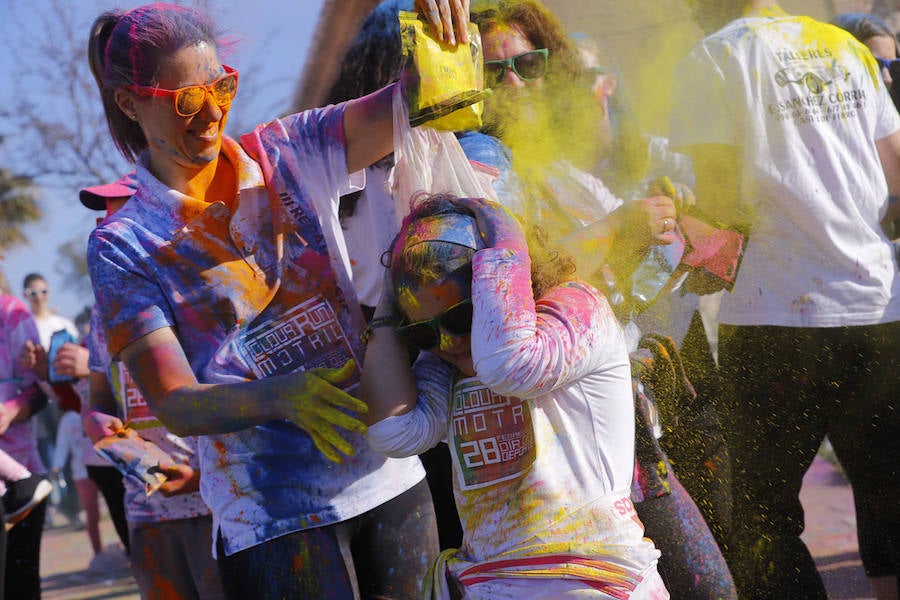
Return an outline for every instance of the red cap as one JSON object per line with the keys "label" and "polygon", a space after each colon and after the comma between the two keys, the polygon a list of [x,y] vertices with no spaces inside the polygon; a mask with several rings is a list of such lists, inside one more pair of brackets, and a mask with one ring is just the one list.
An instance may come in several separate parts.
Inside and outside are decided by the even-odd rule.
{"label": "red cap", "polygon": [[106,210],[106,198],[115,198],[130,197],[136,192],[138,185],[136,177],[136,172],[132,171],[114,182],[85,188],[79,191],[79,197],[82,204],[86,207],[93,210]]}

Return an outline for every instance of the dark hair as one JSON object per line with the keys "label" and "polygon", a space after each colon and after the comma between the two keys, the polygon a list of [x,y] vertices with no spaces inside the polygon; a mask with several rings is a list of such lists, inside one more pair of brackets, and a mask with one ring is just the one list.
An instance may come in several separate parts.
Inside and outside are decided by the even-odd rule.
{"label": "dark hair", "polygon": [[32,272],[28,274],[24,277],[23,284],[23,289],[26,288],[34,282],[37,281],[44,281],[46,284],[46,280],[41,274]]}
{"label": "dark hair", "polygon": [[84,306],[82,310],[78,313],[74,319],[74,323],[76,327],[80,329],[85,326],[89,325],[91,321],[92,307],[90,306]]}
{"label": "dark hair", "polygon": [[[390,261],[392,282],[396,291],[398,284],[436,284],[452,277],[467,286],[471,285],[471,265],[475,250],[459,244],[442,241],[427,241],[407,248],[399,255],[392,255]],[[576,268],[575,262],[570,256],[551,246],[546,232],[537,226],[532,226],[525,231],[531,262],[532,291],[535,299],[542,297],[548,290],[572,278]],[[459,214],[474,217],[469,210],[455,203],[452,195],[434,195],[416,204],[404,220],[395,242],[418,220],[438,215]]]}
{"label": "dark hair", "polygon": [[133,161],[147,146],[147,141],[139,124],[123,113],[115,99],[115,89],[127,85],[152,86],[157,80],[161,61],[180,49],[205,42],[218,49],[218,38],[210,21],[201,13],[185,7],[162,3],[155,3],[142,6],[127,12],[111,11],[103,13],[92,24],[88,46],[90,67],[98,86],[110,132],[117,147],[128,160]]}
{"label": "dark hair", "polygon": [[851,12],[838,15],[833,18],[831,23],[849,32],[859,41],[863,43],[874,37],[881,36],[886,36],[890,38],[894,41],[894,45],[900,56],[900,46],[897,41],[896,36],[886,22],[876,15],[857,12]]}
{"label": "dark hair", "polygon": [[363,22],[357,35],[342,59],[339,73],[326,97],[326,102],[332,104],[367,95],[399,79],[403,65],[403,60],[398,15],[400,11],[411,11],[415,8],[413,0],[385,0],[377,5]]}

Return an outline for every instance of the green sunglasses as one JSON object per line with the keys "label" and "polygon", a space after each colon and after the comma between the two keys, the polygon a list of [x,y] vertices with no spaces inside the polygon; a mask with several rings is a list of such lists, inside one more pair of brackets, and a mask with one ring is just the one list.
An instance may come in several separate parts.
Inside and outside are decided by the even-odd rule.
{"label": "green sunglasses", "polygon": [[485,61],[484,66],[485,83],[490,87],[497,87],[502,85],[508,71],[512,70],[522,81],[542,78],[547,73],[549,52],[547,48],[541,48],[516,55],[506,59]]}

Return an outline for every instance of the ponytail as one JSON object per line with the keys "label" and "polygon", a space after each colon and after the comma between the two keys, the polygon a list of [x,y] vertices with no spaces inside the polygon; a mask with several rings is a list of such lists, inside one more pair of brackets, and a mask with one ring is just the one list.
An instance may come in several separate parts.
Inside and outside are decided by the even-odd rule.
{"label": "ponytail", "polygon": [[120,11],[108,11],[97,18],[92,25],[88,45],[88,56],[90,68],[98,87],[109,131],[117,148],[129,162],[134,162],[139,154],[147,145],[143,131],[138,123],[127,116],[121,109],[116,101],[115,95],[116,87],[129,82],[121,82],[113,75],[114,69],[108,68],[108,47],[114,31],[122,16]]}

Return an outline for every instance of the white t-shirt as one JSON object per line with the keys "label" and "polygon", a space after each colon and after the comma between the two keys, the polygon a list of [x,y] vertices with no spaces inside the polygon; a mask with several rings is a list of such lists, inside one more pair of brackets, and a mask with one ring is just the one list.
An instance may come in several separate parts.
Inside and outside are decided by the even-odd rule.
{"label": "white t-shirt", "polygon": [[49,351],[50,341],[53,333],[65,329],[76,339],[79,337],[78,331],[73,322],[67,318],[54,314],[44,318],[34,318],[37,326],[42,346]]}
{"label": "white t-shirt", "polygon": [[350,259],[354,287],[361,303],[370,306],[376,306],[380,298],[385,270],[380,258],[389,248],[399,229],[399,225],[392,199],[385,189],[386,181],[391,169],[373,166],[365,170],[366,187],[362,192],[352,216],[344,219],[342,223],[347,250]]}
{"label": "white t-shirt", "polygon": [[776,6],[735,21],[702,41],[678,64],[671,138],[675,150],[703,144],[723,144],[741,148],[742,174],[739,202],[749,207],[755,218],[734,289],[722,299],[719,321],[726,324],[819,327],[875,324],[900,320],[900,278],[892,249],[879,224],[888,204],[888,189],[874,142],[900,130],[900,120],[871,53],[847,32],[809,18],[789,16]]}
{"label": "white t-shirt", "polygon": [[[562,161],[553,164],[547,182],[554,193],[552,198],[559,203],[570,220],[569,225],[575,228],[588,225],[596,221],[604,219],[623,204],[624,200],[616,196],[598,177],[577,168],[568,162]],[[548,206],[543,206],[540,210],[554,210],[549,206],[554,200],[546,199]]]}
{"label": "white t-shirt", "polygon": [[109,462],[97,454],[92,444],[83,431],[81,415],[74,411],[66,411],[61,417],[57,427],[56,442],[52,459],[52,465],[54,469],[63,469],[70,456],[71,458],[70,466],[73,480],[76,481],[88,478],[86,466],[111,466]]}

